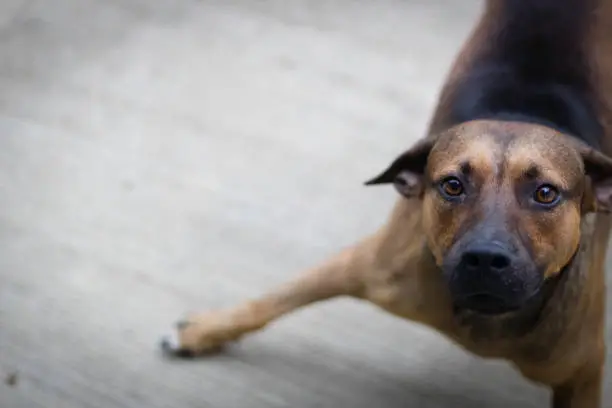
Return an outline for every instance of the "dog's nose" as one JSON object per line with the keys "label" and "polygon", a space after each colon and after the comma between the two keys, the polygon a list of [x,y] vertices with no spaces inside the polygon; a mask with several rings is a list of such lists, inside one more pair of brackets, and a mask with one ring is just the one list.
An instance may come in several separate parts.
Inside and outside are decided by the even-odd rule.
{"label": "dog's nose", "polygon": [[503,272],[511,267],[511,259],[508,253],[502,249],[496,246],[482,246],[482,247],[470,249],[463,254],[461,258],[461,264],[466,271],[481,272],[485,272],[489,271],[494,272]]}

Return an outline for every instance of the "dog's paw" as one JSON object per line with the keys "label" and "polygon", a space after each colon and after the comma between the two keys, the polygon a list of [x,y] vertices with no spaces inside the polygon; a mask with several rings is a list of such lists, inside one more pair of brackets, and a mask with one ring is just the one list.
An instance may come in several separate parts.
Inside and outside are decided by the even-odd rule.
{"label": "dog's paw", "polygon": [[186,358],[193,357],[194,353],[185,347],[181,344],[179,330],[173,330],[171,333],[164,336],[160,339],[159,345],[163,353],[168,356]]}
{"label": "dog's paw", "polygon": [[223,324],[223,315],[216,313],[206,313],[177,323],[175,327],[171,332],[160,339],[159,345],[163,353],[168,356],[183,358],[189,358],[204,354],[208,354],[220,351],[226,343],[232,340],[231,328]]}

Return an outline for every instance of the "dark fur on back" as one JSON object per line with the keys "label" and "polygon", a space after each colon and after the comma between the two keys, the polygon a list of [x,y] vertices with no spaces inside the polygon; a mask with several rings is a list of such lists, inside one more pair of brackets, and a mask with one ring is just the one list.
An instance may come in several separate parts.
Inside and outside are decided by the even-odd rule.
{"label": "dark fur on back", "polygon": [[484,48],[454,91],[447,124],[451,126],[474,119],[494,119],[527,121],[545,125],[572,135],[597,148],[603,135],[603,128],[598,118],[590,69],[588,51],[585,47],[589,28],[596,2],[591,0],[492,0],[488,7],[495,7],[500,18],[497,22],[492,34],[483,44]]}

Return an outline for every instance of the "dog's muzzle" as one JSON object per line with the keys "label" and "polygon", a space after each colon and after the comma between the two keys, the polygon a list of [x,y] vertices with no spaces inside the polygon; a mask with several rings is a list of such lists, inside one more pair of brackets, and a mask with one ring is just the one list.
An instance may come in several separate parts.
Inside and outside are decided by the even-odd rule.
{"label": "dog's muzzle", "polygon": [[541,284],[541,278],[529,261],[523,259],[513,251],[501,244],[493,242],[472,244],[450,257],[445,273],[449,281],[450,291],[456,307],[469,310],[483,314],[499,314],[509,312],[518,309],[536,292]]}

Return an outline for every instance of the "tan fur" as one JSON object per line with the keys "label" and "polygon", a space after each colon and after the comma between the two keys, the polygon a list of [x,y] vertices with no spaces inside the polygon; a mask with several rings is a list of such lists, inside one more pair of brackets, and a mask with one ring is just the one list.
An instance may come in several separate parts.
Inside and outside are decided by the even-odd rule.
{"label": "tan fur", "polygon": [[[448,129],[445,114],[457,80],[462,77],[485,42],[486,35],[500,13],[497,1],[488,1],[486,11],[458,56],[440,96],[439,103],[430,125],[429,137],[439,140],[428,161],[428,173],[433,179],[455,171],[464,162],[468,160],[482,187],[493,191],[482,195],[498,200],[490,203],[485,199],[475,208],[450,211],[434,193],[425,191],[420,197],[399,199],[388,220],[376,233],[262,297],[226,310],[205,312],[188,317],[179,330],[180,350],[197,354],[209,351],[257,330],[300,307],[339,296],[349,296],[366,300],[394,315],[430,326],[471,352],[484,357],[504,358],[513,364],[529,379],[550,386],[553,392],[551,402],[553,408],[600,408],[605,348],[604,336],[605,294],[604,264],[610,228],[610,216],[603,214],[585,213],[595,207],[590,179],[584,179],[580,152],[553,130],[540,126],[506,122],[474,121]],[[485,321],[470,315],[456,316],[453,311],[449,290],[437,267],[462,227],[472,219],[484,216],[496,206],[504,208],[504,214],[523,231],[538,264],[546,268],[545,277],[554,277],[578,249],[581,256],[571,279],[557,288],[542,313],[542,320],[527,332],[509,336],[510,318],[503,316]],[[598,23],[593,26],[589,39],[595,83],[600,85],[600,115],[606,134],[603,144],[604,153],[612,154],[612,2],[604,0],[599,8]],[[576,193],[565,204],[549,213],[530,213],[523,210],[513,200],[512,190],[533,164],[539,166],[544,177]],[[455,137],[445,140],[444,132],[453,132]]]}

